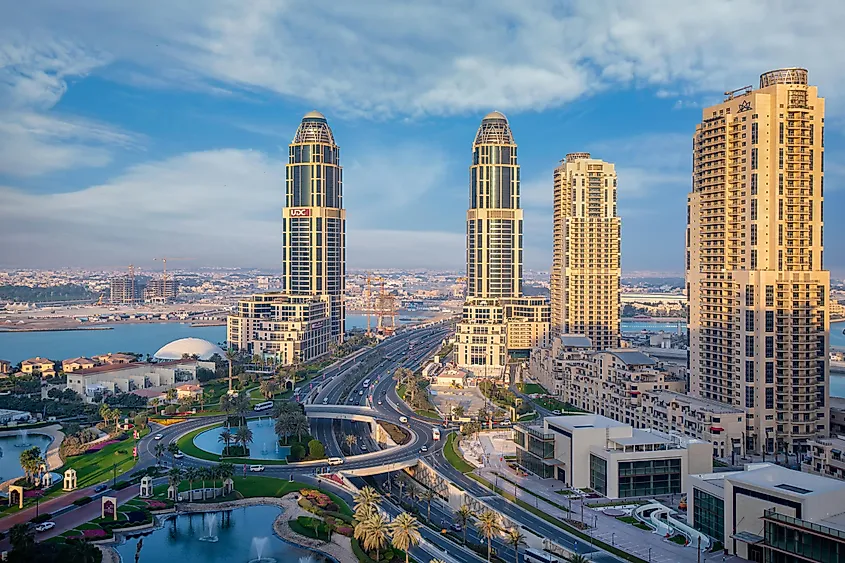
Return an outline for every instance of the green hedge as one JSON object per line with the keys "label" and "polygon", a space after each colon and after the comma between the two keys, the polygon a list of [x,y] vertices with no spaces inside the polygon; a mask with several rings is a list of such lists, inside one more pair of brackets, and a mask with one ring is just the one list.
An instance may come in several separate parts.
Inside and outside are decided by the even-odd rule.
{"label": "green hedge", "polygon": [[36,524],[37,524],[48,521],[52,518],[52,514],[47,512],[43,513],[42,513],[35,517],[30,520],[31,523]]}
{"label": "green hedge", "polygon": [[128,481],[119,481],[111,488],[114,490],[121,490],[126,488],[130,486],[132,482]]}
{"label": "green hedge", "polygon": [[89,503],[93,500],[90,496],[83,496],[73,501],[73,504],[77,506],[82,506]]}

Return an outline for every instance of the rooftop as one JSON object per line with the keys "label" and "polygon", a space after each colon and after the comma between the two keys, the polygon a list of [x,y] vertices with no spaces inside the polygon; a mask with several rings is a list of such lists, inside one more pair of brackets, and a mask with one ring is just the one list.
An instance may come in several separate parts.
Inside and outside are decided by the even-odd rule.
{"label": "rooftop", "polygon": [[562,345],[566,347],[583,348],[591,348],[592,344],[590,338],[582,335],[565,334],[560,336],[560,340]]}
{"label": "rooftop", "polygon": [[702,410],[713,413],[720,414],[740,414],[744,412],[742,409],[725,404],[717,401],[676,392],[664,390],[654,390],[646,392],[650,395],[656,396],[668,402],[673,401],[695,406]]}
{"label": "rooftop", "polygon": [[775,465],[769,465],[738,473],[730,476],[730,481],[737,482],[771,491],[778,495],[801,499],[816,495],[824,495],[832,492],[845,493],[845,482],[830,478],[794,470]]}
{"label": "rooftop", "polygon": [[196,360],[191,359],[153,363],[146,363],[138,362],[119,364],[111,364],[92,367],[94,368],[81,369],[73,372],[73,376],[79,376],[92,375],[107,372],[113,372],[138,368],[146,366],[150,368],[167,367],[172,367],[184,364],[190,364],[196,362]]}
{"label": "rooftop", "polygon": [[612,441],[620,445],[627,446],[654,444],[662,444],[669,445],[673,443],[672,441],[654,433],[646,432],[642,430],[634,429],[631,437],[617,438],[611,438]]}
{"label": "rooftop", "polygon": [[644,353],[637,351],[607,350],[608,353],[612,354],[628,366],[657,365],[657,361]]}
{"label": "rooftop", "polygon": [[544,419],[547,424],[561,428],[571,430],[589,428],[605,428],[630,427],[630,425],[599,415],[593,414],[576,414],[578,415],[558,416],[547,417]]}

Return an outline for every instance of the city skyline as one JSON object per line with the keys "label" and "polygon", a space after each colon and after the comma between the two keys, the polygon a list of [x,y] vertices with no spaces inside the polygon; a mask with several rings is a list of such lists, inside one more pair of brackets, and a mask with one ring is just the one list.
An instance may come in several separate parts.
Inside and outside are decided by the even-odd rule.
{"label": "city skyline", "polygon": [[[566,153],[586,150],[618,164],[624,270],[683,271],[683,211],[691,175],[687,130],[700,120],[700,110],[763,69],[806,65],[828,95],[829,213],[845,205],[842,177],[841,85],[836,56],[817,61],[803,34],[789,26],[799,7],[780,7],[780,11],[715,3],[661,14],[654,26],[643,24],[646,11],[608,2],[612,21],[578,1],[536,30],[537,13],[494,4],[481,16],[457,4],[450,25],[438,26],[436,14],[421,6],[381,38],[366,32],[376,11],[313,13],[343,27],[363,50],[344,49],[347,59],[325,60],[327,72],[294,56],[255,61],[268,48],[293,44],[302,32],[282,22],[289,14],[244,3],[227,15],[236,21],[266,20],[236,31],[222,28],[219,3],[173,15],[162,25],[155,5],[143,15],[131,7],[106,13],[94,1],[71,12],[42,13],[42,7],[24,7],[0,25],[10,25],[0,77],[0,129],[9,141],[0,151],[0,195],[4,200],[0,233],[9,243],[0,254],[0,266],[105,266],[165,254],[165,249],[197,257],[196,265],[272,266],[279,249],[278,196],[284,179],[285,146],[301,115],[315,108],[327,115],[344,143],[348,209],[357,211],[349,226],[350,267],[459,268],[464,259],[463,236],[465,138],[482,115],[497,109],[507,114],[522,146],[523,207],[534,218],[525,225],[526,268],[548,270],[551,264],[552,170]],[[774,47],[746,38],[718,17],[726,9],[736,18],[748,10],[766,14],[764,24],[781,38]],[[824,2],[812,6],[824,16],[798,12],[815,26],[814,36],[834,46],[843,42],[832,23],[842,7]],[[424,56],[408,56],[401,72],[408,80],[391,80],[390,49],[405,49],[422,31],[429,35],[422,45],[439,51],[436,63]],[[830,221],[827,264],[834,274],[845,274],[845,225]],[[499,62],[477,49],[492,35],[502,37],[498,15],[513,21]],[[521,41],[544,41],[557,63],[521,46]],[[191,24],[203,39],[190,48],[178,38]],[[576,24],[609,38],[607,49],[590,42]],[[33,229],[27,211],[35,209],[53,218]],[[232,48],[223,54],[209,50],[213,38]],[[86,26],[99,18],[111,32],[95,32]],[[490,26],[479,26],[470,16],[489,18]],[[230,237],[213,225],[230,223]],[[675,36],[685,36],[689,45],[676,45]],[[504,80],[490,81],[496,67]]]}

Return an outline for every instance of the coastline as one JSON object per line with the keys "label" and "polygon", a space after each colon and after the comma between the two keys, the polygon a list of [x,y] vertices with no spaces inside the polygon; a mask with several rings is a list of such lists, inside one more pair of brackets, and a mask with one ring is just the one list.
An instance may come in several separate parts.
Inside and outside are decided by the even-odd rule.
{"label": "coastline", "polygon": [[18,329],[0,328],[0,333],[13,333],[36,332],[54,332],[79,331],[113,330],[114,326],[108,325],[110,326],[84,326],[60,328],[39,328],[35,327]]}

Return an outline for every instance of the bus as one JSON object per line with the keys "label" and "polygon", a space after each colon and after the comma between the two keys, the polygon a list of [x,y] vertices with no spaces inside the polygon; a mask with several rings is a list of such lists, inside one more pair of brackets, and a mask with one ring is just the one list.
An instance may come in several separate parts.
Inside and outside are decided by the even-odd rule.
{"label": "bus", "polygon": [[565,563],[565,560],[548,552],[539,550],[532,548],[526,548],[524,555],[524,559],[525,563]]}
{"label": "bus", "polygon": [[258,412],[270,409],[273,407],[274,403],[273,401],[267,401],[256,404],[254,407],[254,411]]}
{"label": "bus", "polygon": [[433,428],[432,430],[433,440],[438,441],[436,440],[440,440],[440,429],[438,428]]}

